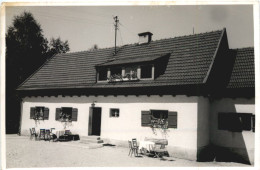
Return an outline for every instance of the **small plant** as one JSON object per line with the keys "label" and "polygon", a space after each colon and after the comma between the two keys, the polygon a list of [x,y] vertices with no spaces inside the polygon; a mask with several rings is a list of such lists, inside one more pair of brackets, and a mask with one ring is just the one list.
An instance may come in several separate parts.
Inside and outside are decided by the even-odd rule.
{"label": "small plant", "polygon": [[62,122],[66,122],[71,121],[71,115],[66,113],[61,112],[60,115],[59,121],[60,120]]}
{"label": "small plant", "polygon": [[166,119],[151,119],[151,126],[152,130],[155,135],[157,134],[156,131],[157,129],[161,130],[161,132],[165,135],[167,134],[168,126],[168,120]]}

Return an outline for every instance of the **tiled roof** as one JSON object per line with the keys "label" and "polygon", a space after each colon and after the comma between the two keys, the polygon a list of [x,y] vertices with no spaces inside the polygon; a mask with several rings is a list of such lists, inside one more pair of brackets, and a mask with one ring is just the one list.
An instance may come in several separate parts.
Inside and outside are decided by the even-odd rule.
{"label": "tiled roof", "polygon": [[[210,65],[213,61],[213,57],[218,47],[218,44],[221,39],[225,29],[221,30],[185,36],[152,41],[148,44],[140,44],[142,45],[134,44],[126,45],[118,48],[117,55],[113,56],[114,48],[99,49],[94,51],[87,51],[62,54],[57,55],[47,62],[18,88],[18,90],[45,89],[70,88],[96,88],[131,87],[156,86],[173,85],[190,85],[203,84],[203,80],[207,75]],[[114,58],[119,61],[130,60],[142,56],[160,56],[167,53],[171,53],[164,74],[151,81],[124,82],[110,83],[96,83],[96,77],[95,66],[103,63]]]}
{"label": "tiled roof", "polygon": [[236,49],[236,54],[235,61],[231,75],[230,81],[229,82],[227,88],[250,88],[255,87],[255,80],[254,61],[254,48],[252,47],[250,48],[246,48]]}

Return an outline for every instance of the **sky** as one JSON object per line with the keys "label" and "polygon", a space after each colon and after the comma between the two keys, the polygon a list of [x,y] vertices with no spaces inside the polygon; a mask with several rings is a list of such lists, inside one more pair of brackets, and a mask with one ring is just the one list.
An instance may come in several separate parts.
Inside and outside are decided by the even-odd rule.
{"label": "sky", "polygon": [[63,40],[68,40],[70,47],[70,52],[83,51],[90,49],[95,43],[100,48],[114,47],[115,39],[114,16],[118,16],[119,20],[119,27],[117,39],[117,45],[120,46],[127,44],[138,43],[138,33],[149,31],[153,33],[153,40],[189,35],[193,34],[193,28],[195,34],[200,33],[223,29],[225,27],[227,31],[229,46],[231,48],[253,47],[254,44],[253,5],[202,5],[198,6],[192,5],[177,6],[65,6],[33,6],[27,7],[23,6],[17,7],[6,7],[6,29],[12,24],[13,17],[20,14],[25,11],[31,12],[43,29],[44,36],[50,40],[51,37],[57,38],[59,37]]}

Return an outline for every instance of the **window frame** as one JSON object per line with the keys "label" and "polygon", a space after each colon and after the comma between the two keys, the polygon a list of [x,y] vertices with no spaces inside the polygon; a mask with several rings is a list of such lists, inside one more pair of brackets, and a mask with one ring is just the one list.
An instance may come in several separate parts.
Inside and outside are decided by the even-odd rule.
{"label": "window frame", "polygon": [[[144,64],[139,66],[140,68],[140,70],[139,77],[140,75],[139,79],[142,80],[154,80],[154,76],[155,70],[154,64]],[[151,78],[142,78],[142,66],[151,66]]]}
{"label": "window frame", "polygon": [[[253,122],[254,113],[236,112],[218,112],[218,125],[217,129],[219,130],[223,130],[227,131],[236,132],[250,131],[254,132],[254,128],[255,122]],[[222,123],[219,121],[223,121]],[[245,121],[247,122],[242,122]]]}
{"label": "window frame", "polygon": [[42,108],[42,115],[39,115],[38,119],[36,120],[44,120],[44,111],[45,107],[43,106],[35,106],[34,109],[35,107],[34,119],[36,119],[37,108]]}
{"label": "window frame", "polygon": [[[59,108],[62,109],[59,111],[63,112],[61,111],[66,108],[70,108],[71,110],[70,117],[71,118],[67,120],[63,118],[64,119],[61,118],[59,118],[63,120],[60,121],[63,122],[72,122],[72,121],[73,107],[63,107]],[[61,117],[61,115],[59,116]]]}
{"label": "window frame", "polygon": [[160,113],[160,117],[161,118],[157,118],[153,116],[153,112],[167,112],[167,118],[164,119],[168,120],[168,118],[169,110],[160,110],[150,109],[151,119],[152,120],[158,119],[156,120],[161,119],[162,119],[161,116],[162,117]]}
{"label": "window frame", "polygon": [[[120,109],[118,108],[110,108],[109,115],[110,118],[119,118],[120,116]],[[118,110],[118,116],[112,116],[112,111],[114,110]]]}

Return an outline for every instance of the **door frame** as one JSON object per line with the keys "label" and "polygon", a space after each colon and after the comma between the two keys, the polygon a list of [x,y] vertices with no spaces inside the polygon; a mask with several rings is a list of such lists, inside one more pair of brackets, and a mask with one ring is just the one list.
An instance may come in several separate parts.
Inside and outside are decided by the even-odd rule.
{"label": "door frame", "polygon": [[[101,113],[100,121],[101,123],[102,116],[102,107],[89,107],[89,114],[88,129],[88,136],[91,136],[93,132],[92,130],[93,124],[92,126],[93,118],[93,109],[98,108],[100,109],[100,115]],[[101,132],[101,124],[100,125],[100,134]]]}

